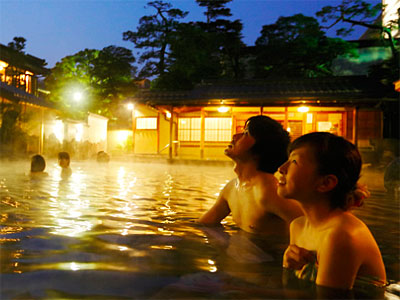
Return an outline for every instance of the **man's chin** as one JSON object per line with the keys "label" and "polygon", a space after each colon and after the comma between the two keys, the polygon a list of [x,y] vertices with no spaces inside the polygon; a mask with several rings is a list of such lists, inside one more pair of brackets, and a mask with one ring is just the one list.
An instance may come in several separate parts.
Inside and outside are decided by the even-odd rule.
{"label": "man's chin", "polygon": [[226,156],[231,158],[232,152],[231,154],[231,149],[230,148],[226,148],[224,151],[224,153]]}

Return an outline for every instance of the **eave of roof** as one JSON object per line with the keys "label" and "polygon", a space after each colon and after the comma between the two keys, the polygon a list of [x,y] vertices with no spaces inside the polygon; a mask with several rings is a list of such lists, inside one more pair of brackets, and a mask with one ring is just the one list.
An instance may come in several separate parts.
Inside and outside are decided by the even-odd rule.
{"label": "eave of roof", "polygon": [[24,102],[35,105],[48,108],[55,109],[55,108],[54,104],[50,103],[47,101],[41,98],[35,96],[13,86],[8,85],[4,82],[0,82],[0,97],[13,101],[18,102]]}
{"label": "eave of roof", "polygon": [[227,105],[245,106],[250,105],[288,105],[300,103],[313,103],[321,105],[346,105],[363,104],[372,105],[384,100],[382,99],[396,101],[396,96],[385,97],[388,93],[387,87],[366,77],[358,76],[352,77],[314,78],[283,80],[254,80],[248,81],[204,84],[188,91],[140,91],[132,100],[154,106],[164,105],[183,106],[195,106],[218,105],[222,102]]}

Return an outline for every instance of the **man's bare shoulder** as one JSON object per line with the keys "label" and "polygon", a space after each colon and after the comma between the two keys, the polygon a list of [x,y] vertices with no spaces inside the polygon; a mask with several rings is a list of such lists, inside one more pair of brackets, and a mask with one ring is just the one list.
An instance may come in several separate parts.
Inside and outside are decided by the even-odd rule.
{"label": "man's bare shoulder", "polygon": [[307,218],[303,215],[304,216],[300,216],[294,219],[291,223],[291,227],[299,229],[301,229],[305,227],[306,219]]}

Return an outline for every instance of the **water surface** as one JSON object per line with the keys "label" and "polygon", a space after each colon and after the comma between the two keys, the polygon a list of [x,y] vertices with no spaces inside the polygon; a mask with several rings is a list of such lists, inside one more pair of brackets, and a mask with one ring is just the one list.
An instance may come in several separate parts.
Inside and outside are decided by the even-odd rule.
{"label": "water surface", "polygon": [[[72,177],[62,178],[55,161],[48,161],[47,177],[32,178],[26,175],[29,166],[28,162],[3,162],[0,168],[0,191],[1,299],[25,299],[84,298],[93,299],[194,298],[253,298],[257,296],[251,292],[258,288],[270,291],[269,298],[280,298],[282,287],[281,255],[285,247],[282,240],[273,238],[260,240],[239,230],[229,216],[224,222],[224,230],[208,229],[198,225],[195,220],[213,204],[220,190],[234,175],[231,166],[172,165],[160,163],[112,162],[107,164],[85,161],[72,163]],[[363,178],[373,189],[371,198],[355,214],[365,221],[375,236],[383,255],[389,279],[395,283],[399,281],[399,200],[387,195],[380,183],[382,173],[369,171]],[[387,298],[395,297],[394,293],[387,293]]]}

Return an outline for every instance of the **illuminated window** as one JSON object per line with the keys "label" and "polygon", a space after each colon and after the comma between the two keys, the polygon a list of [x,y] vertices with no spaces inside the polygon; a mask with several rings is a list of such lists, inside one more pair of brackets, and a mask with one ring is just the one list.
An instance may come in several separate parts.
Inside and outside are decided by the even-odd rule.
{"label": "illuminated window", "polygon": [[178,137],[180,141],[200,141],[201,131],[201,118],[179,118],[178,129]]}
{"label": "illuminated window", "polygon": [[205,141],[231,141],[232,135],[232,119],[230,118],[205,118]]}
{"label": "illuminated window", "polygon": [[139,117],[141,118],[136,118],[136,129],[140,130],[147,129],[153,129],[151,130],[157,129],[157,118],[155,117]]}

